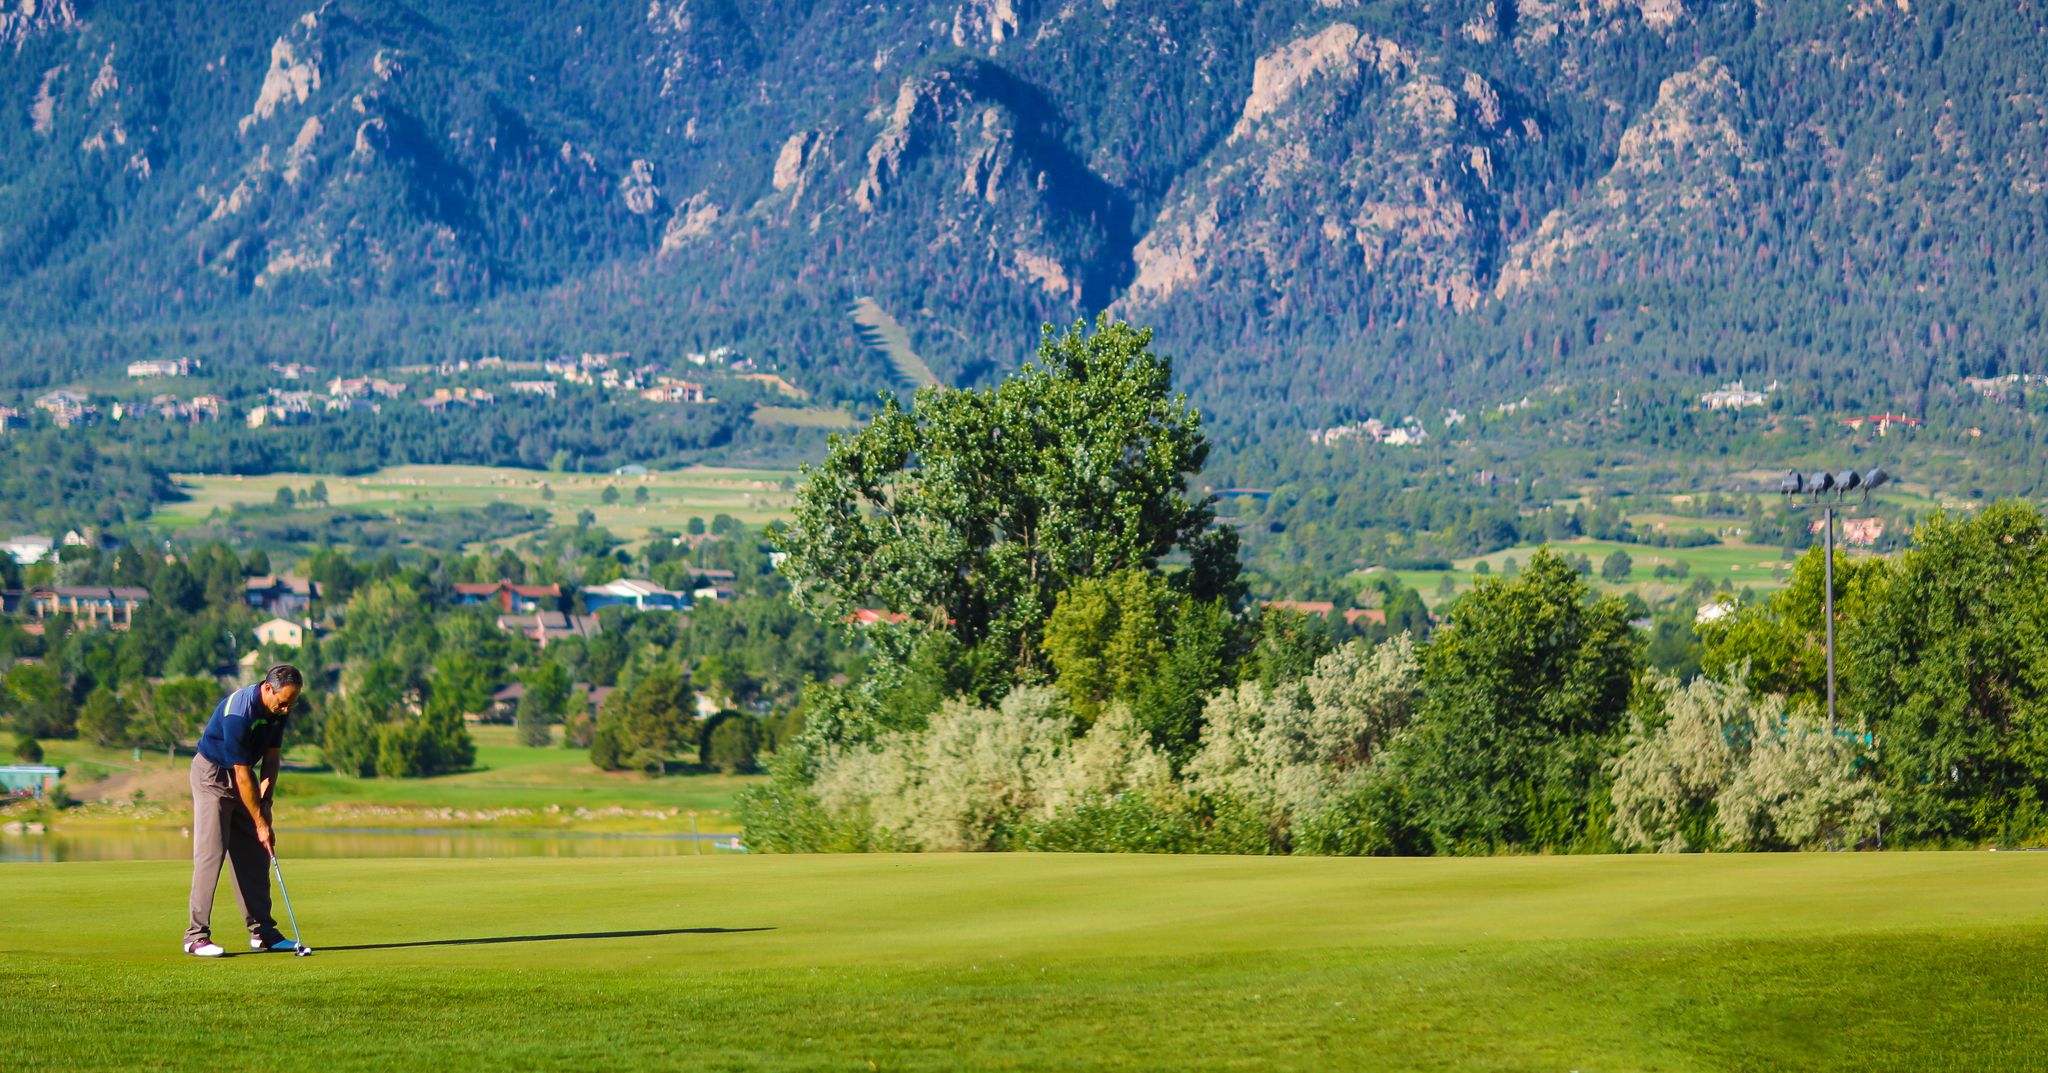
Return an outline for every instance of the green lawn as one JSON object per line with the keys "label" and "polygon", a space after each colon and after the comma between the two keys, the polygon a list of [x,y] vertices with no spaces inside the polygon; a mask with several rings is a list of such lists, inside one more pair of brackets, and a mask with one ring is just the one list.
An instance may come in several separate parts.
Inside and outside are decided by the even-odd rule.
{"label": "green lawn", "polygon": [[[1425,860],[1112,856],[726,857],[590,860],[297,860],[285,866],[313,957],[248,956],[206,963],[175,952],[186,870],[178,861],[9,866],[11,909],[0,921],[0,1010],[8,1017],[10,1070],[226,1069],[1043,1070],[1927,1071],[2039,1069],[2047,1059],[2048,858],[2033,854],[1907,854]],[[216,936],[234,939],[232,901],[222,894]]]}
{"label": "green lawn", "polygon": [[859,427],[859,421],[851,414],[843,410],[819,407],[779,406],[762,405],[755,408],[751,416],[755,424],[775,425],[832,430],[850,430]]}
{"label": "green lawn", "polygon": [[[586,751],[519,746],[510,726],[472,727],[478,753],[473,771],[425,779],[353,779],[318,770],[288,770],[280,777],[277,808],[280,827],[470,827],[495,829],[564,828],[580,831],[677,833],[690,830],[689,812],[697,812],[697,829],[706,833],[738,830],[729,812],[735,793],[763,777],[684,773],[656,779],[637,774],[603,772],[590,764]],[[173,760],[161,752],[106,749],[73,741],[45,741],[46,761],[67,768],[66,785],[80,799],[129,804],[138,790],[153,808],[140,817],[103,808],[63,814],[55,820],[61,826],[94,826],[140,820],[155,826],[178,825],[187,809],[189,752]],[[318,749],[302,748],[291,759],[317,763]],[[0,732],[0,746],[11,756],[13,737]]]}
{"label": "green lawn", "polygon": [[[557,523],[572,524],[580,510],[592,510],[599,525],[632,540],[657,527],[680,531],[693,515],[709,521],[716,513],[726,513],[752,525],[787,517],[794,494],[782,486],[794,471],[694,467],[640,477],[603,474],[569,474],[495,467],[410,465],[388,468],[360,478],[307,474],[281,474],[253,477],[184,474],[174,477],[190,499],[162,506],[149,523],[173,529],[199,525],[214,509],[273,502],[282,486],[305,492],[316,480],[325,482],[332,505],[375,510],[416,507],[435,509],[480,508],[494,501],[549,510]],[[619,501],[608,505],[602,500],[606,487],[618,488]],[[644,487],[649,493],[647,503],[635,503],[635,490]],[[554,494],[552,501],[544,498],[543,485]]]}

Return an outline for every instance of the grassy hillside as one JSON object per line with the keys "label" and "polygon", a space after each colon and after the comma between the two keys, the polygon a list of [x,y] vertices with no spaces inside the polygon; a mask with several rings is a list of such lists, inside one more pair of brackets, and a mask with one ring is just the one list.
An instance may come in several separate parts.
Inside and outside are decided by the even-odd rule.
{"label": "grassy hillside", "polygon": [[832,1070],[1093,1069],[1398,1070],[1894,1070],[2035,1068],[2048,1038],[2048,987],[2040,979],[2048,861],[2034,855],[1867,855],[1415,860],[1008,856],[286,862],[313,959],[245,956],[212,964],[177,955],[176,915],[186,871],[178,861],[16,867],[8,873],[17,908],[0,925],[0,1004],[17,1039],[9,1069],[379,1070],[397,1068]]}

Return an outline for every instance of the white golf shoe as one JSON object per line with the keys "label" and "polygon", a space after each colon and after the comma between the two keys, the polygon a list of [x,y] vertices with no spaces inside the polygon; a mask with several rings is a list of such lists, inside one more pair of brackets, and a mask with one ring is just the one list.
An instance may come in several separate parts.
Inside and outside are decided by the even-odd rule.
{"label": "white golf shoe", "polygon": [[186,941],[183,946],[184,953],[194,956],[208,958],[216,958],[224,956],[226,952],[222,947],[210,941]]}

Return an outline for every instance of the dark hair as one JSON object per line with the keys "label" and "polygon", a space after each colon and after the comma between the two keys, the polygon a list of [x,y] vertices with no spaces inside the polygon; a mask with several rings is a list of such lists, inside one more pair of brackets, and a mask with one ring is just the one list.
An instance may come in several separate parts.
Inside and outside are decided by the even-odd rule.
{"label": "dark hair", "polygon": [[289,687],[303,689],[303,679],[301,673],[295,666],[288,664],[271,665],[262,681],[274,690],[282,690]]}

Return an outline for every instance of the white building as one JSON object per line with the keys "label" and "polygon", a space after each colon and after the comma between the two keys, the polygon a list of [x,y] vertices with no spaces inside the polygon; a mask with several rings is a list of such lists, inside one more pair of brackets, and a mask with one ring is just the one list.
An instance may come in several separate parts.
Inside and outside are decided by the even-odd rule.
{"label": "white building", "polygon": [[0,551],[9,555],[20,565],[24,566],[42,562],[50,558],[55,548],[55,541],[48,537],[28,535],[13,538],[0,545]]}
{"label": "white building", "polygon": [[190,375],[197,363],[188,358],[135,361],[127,366],[127,376],[136,379],[146,379],[166,377],[180,377]]}

